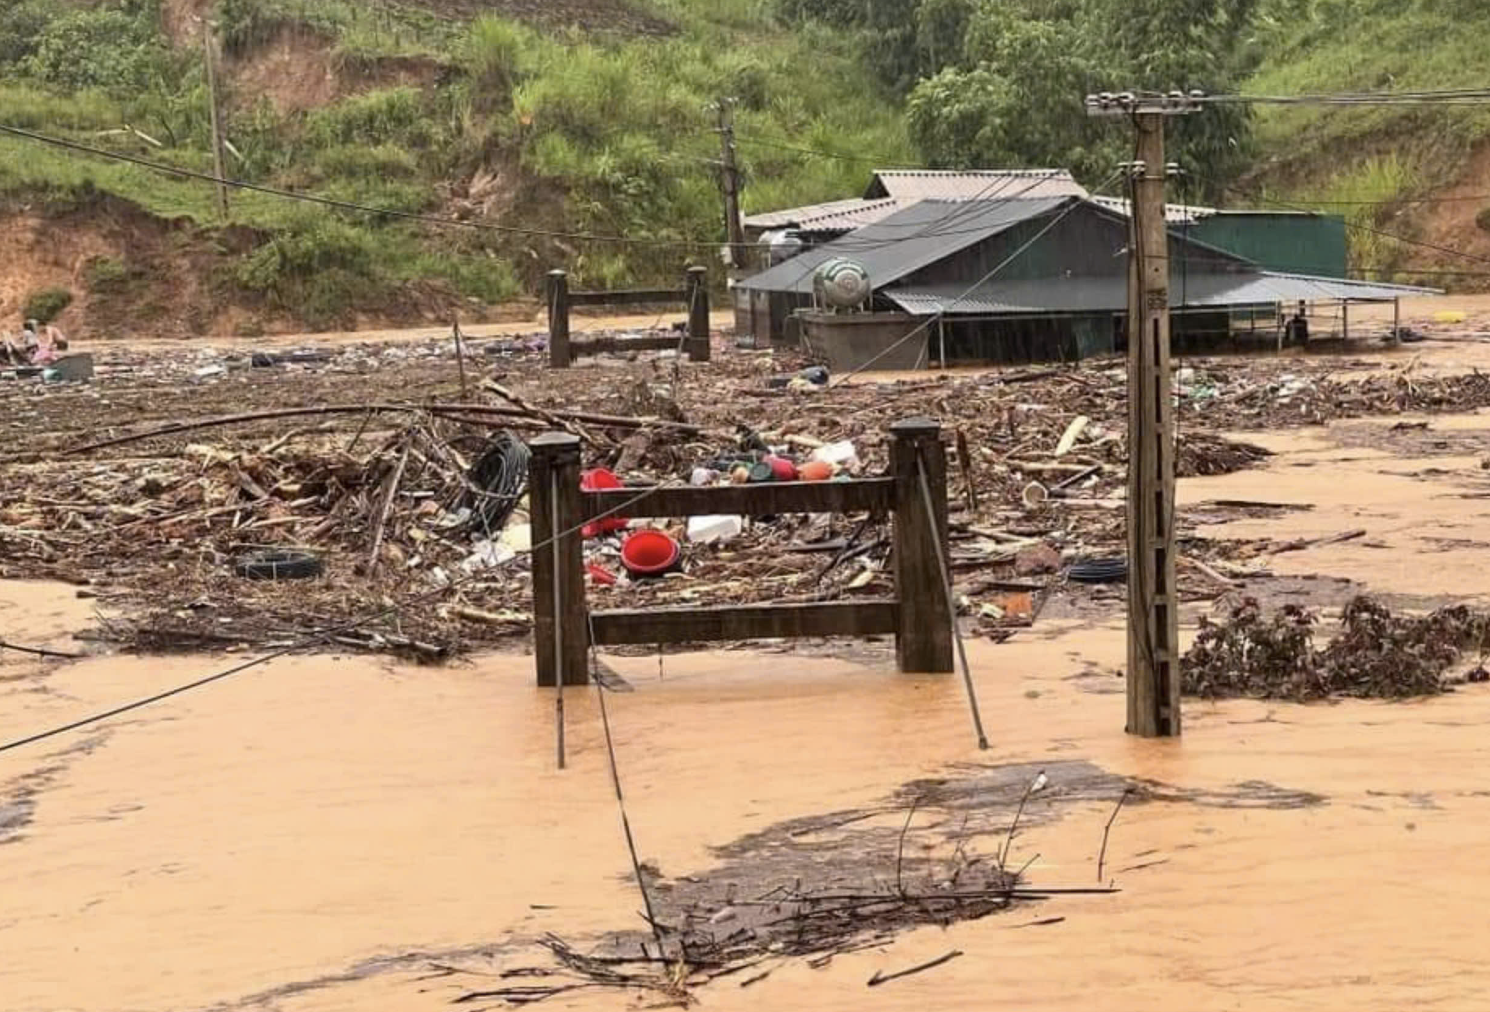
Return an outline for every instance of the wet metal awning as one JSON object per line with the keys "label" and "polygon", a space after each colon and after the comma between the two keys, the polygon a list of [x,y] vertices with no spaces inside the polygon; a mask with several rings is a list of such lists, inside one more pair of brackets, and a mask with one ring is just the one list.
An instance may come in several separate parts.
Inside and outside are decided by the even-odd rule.
{"label": "wet metal awning", "polygon": [[[987,282],[967,294],[967,286],[943,285],[882,289],[880,294],[911,315],[1000,315],[1004,314],[1125,312],[1127,308],[1127,277],[1106,277],[1073,277]],[[1171,310],[1237,307],[1320,301],[1390,301],[1401,297],[1442,295],[1437,289],[1271,272],[1252,272],[1185,274],[1172,271],[1169,294]]]}

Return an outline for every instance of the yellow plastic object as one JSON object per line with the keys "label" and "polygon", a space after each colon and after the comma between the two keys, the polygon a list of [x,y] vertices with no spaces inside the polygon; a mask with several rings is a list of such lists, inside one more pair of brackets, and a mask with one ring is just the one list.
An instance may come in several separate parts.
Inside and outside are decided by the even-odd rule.
{"label": "yellow plastic object", "polygon": [[1464,322],[1468,315],[1462,311],[1442,311],[1434,314],[1434,318],[1436,322],[1447,324],[1456,324]]}

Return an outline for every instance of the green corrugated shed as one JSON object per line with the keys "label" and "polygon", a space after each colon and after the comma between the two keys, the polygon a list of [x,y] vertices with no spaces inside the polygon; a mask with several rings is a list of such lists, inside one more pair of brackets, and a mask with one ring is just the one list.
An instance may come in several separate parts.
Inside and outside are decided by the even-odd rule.
{"label": "green corrugated shed", "polygon": [[[1338,215],[1259,211],[1221,211],[1188,226],[1188,235],[1192,238],[1243,257],[1268,270],[1336,278],[1347,276],[1347,238],[1344,218]],[[1172,226],[1173,230],[1183,230],[1185,226]]]}

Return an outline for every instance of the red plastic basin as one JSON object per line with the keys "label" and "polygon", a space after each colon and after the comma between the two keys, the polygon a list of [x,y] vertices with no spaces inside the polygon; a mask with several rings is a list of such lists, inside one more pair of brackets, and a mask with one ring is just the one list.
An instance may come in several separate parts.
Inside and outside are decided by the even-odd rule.
{"label": "red plastic basin", "polygon": [[665,533],[654,530],[642,530],[631,535],[622,545],[622,563],[630,574],[637,577],[653,577],[662,575],[676,566],[680,556],[680,549],[677,543]]}
{"label": "red plastic basin", "polygon": [[[616,475],[607,469],[597,468],[583,473],[581,477],[581,489],[585,491],[596,491],[623,488],[623,484]],[[609,516],[584,525],[581,532],[583,538],[589,539],[624,529],[629,522],[625,517]]]}

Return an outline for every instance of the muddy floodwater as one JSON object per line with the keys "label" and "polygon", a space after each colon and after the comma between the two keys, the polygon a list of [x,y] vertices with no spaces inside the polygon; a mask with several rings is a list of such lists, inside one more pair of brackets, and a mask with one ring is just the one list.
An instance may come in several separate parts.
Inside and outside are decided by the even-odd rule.
{"label": "muddy floodwater", "polygon": [[[1476,1009],[1490,1007],[1483,921],[1490,897],[1483,857],[1490,832],[1490,688],[1474,685],[1428,702],[1315,705],[1186,702],[1183,741],[1145,742],[1123,735],[1122,624],[1043,622],[1004,645],[971,644],[972,661],[991,749],[977,750],[960,680],[767,650],[608,660],[635,690],[609,696],[617,756],[640,856],[666,877],[707,876],[732,842],[814,814],[881,804],[911,781],[966,778],[1002,764],[1049,764],[1052,800],[1037,795],[1011,856],[1039,886],[1095,886],[1100,841],[1119,794],[1062,796],[1064,772],[1079,766],[1146,789],[1113,823],[1102,876],[1122,890],[1112,895],[1058,897],[950,928],[921,928],[818,969],[786,960],[748,989],[724,979],[697,995],[708,1009],[1142,1009]],[[374,658],[288,658],[111,722],[0,755],[0,1003],[3,1012],[175,1012],[181,1010],[416,1012],[501,1005],[450,1002],[491,982],[463,970],[531,965],[533,942],[549,931],[579,942],[641,927],[593,689],[566,693],[568,769],[555,770],[553,693],[533,688],[530,661],[505,656],[442,669],[408,668]],[[1455,497],[1476,486],[1476,455],[1422,459],[1355,445],[1348,432],[1318,432],[1267,439],[1279,454],[1265,470],[1185,483],[1181,497],[1310,502],[1313,511],[1207,530],[1208,536],[1313,536],[1358,526],[1367,537],[1278,558],[1278,573],[1344,575],[1386,595],[1479,597],[1489,550],[1473,541],[1486,524],[1484,501]],[[228,663],[207,657],[37,661],[0,653],[0,741],[186,681]],[[8,637],[76,649],[67,633],[90,624],[90,606],[66,586],[9,584],[0,605]],[[540,1008],[638,1008],[624,993],[577,991]],[[962,957],[871,990],[865,981],[958,950]],[[1472,417],[1441,428],[1461,435],[1481,428]],[[912,850],[929,822],[908,830]]]}

